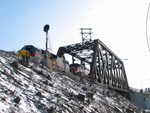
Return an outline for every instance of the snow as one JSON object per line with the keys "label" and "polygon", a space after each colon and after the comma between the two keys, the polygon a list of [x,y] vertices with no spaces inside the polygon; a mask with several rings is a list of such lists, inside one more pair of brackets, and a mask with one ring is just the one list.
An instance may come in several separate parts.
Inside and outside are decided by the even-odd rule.
{"label": "snow", "polygon": [[[83,81],[80,80],[80,76],[73,75],[70,73],[64,73],[53,70],[46,68],[40,68],[42,67],[31,62],[29,67],[25,67],[18,62],[18,69],[12,66],[12,62],[20,60],[15,54],[10,52],[0,51],[0,113],[52,113],[52,111],[60,113],[114,113],[118,112],[118,113],[130,111],[133,112],[145,112],[137,106],[133,104],[128,100],[113,91],[108,90],[107,88],[102,86],[91,83],[88,79],[83,77]],[[20,101],[16,102],[16,97],[20,98]]]}
{"label": "snow", "polygon": [[0,61],[3,63],[5,63],[5,59],[1,57],[0,56]]}

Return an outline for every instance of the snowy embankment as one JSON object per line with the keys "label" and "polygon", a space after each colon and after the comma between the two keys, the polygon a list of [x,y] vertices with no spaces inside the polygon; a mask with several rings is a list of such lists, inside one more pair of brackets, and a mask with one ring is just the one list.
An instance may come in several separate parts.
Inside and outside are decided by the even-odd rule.
{"label": "snowy embankment", "polygon": [[81,82],[79,76],[53,71],[50,69],[42,68],[38,65],[33,64],[35,63],[30,63],[30,67],[25,67],[21,64],[15,65],[17,64],[13,62],[18,60],[18,58],[15,54],[10,52],[0,51],[0,113],[135,113],[140,113],[145,112],[140,109],[128,100],[113,91],[108,90],[108,89],[98,85],[92,83],[88,80],[84,78]]}

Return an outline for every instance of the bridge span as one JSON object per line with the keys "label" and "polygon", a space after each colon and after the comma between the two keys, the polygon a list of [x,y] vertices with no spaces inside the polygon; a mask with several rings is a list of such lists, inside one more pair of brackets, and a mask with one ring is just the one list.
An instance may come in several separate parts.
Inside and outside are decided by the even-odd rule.
{"label": "bridge span", "polygon": [[76,58],[80,60],[82,65],[83,63],[84,65],[88,64],[90,68],[90,80],[101,85],[103,85],[109,88],[114,90],[129,99],[130,99],[129,90],[128,80],[127,79],[124,65],[123,61],[114,53],[101,41],[99,39],[91,40],[91,37],[90,39],[85,41],[84,37],[81,43],[77,43],[65,46],[59,47],[57,54],[60,57],[64,57],[64,54],[68,54],[72,56],[72,61],[73,63],[75,58]]}

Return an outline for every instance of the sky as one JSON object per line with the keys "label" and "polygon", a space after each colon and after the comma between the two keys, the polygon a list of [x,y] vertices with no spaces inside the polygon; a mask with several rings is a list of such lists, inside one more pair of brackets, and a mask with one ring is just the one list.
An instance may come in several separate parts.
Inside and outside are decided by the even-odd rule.
{"label": "sky", "polygon": [[[50,24],[49,37],[49,43],[51,43],[52,51],[56,54],[59,47],[72,44],[81,42],[80,28],[92,28],[92,39],[99,39],[119,57],[123,60],[125,66],[127,76],[130,87],[139,88],[150,87],[150,51],[148,50],[146,36],[146,23],[147,11],[150,0],[12,0],[14,1],[6,0],[0,0],[0,49],[8,51],[16,51],[20,49],[25,45],[33,45],[40,48],[45,49],[45,40],[46,42],[45,33],[43,30],[45,24]],[[150,18],[148,18],[148,24],[147,22],[148,30],[148,38],[150,42]],[[129,59],[125,61],[124,59]]]}

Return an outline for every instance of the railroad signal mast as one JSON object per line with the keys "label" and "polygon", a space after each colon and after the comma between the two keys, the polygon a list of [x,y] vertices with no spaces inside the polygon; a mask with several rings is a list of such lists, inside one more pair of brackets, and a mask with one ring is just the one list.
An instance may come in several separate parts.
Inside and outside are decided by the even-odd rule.
{"label": "railroad signal mast", "polygon": [[48,67],[48,32],[49,28],[50,28],[48,24],[46,24],[43,29],[44,31],[45,33],[46,31],[46,51],[45,56],[46,60],[46,64]]}
{"label": "railroad signal mast", "polygon": [[49,26],[50,25],[46,24],[43,29],[44,31],[45,33],[46,31],[46,53],[48,50],[48,34]]}

